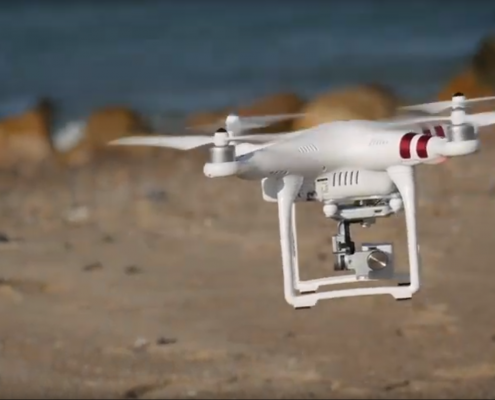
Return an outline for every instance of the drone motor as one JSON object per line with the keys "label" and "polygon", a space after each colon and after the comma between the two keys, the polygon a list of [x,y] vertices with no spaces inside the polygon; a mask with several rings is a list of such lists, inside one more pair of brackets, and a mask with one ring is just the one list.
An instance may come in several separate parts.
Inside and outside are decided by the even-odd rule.
{"label": "drone motor", "polygon": [[215,138],[214,145],[209,149],[210,155],[210,163],[218,163],[235,162],[235,146],[228,143],[229,134],[226,129],[220,127],[215,133]]}
{"label": "drone motor", "polygon": [[466,123],[466,114],[465,105],[466,99],[463,93],[455,93],[452,98],[452,102],[451,121],[452,123],[447,131],[447,137],[450,142],[459,142],[475,140],[477,139],[477,133],[474,125],[470,123]]}
{"label": "drone motor", "polygon": [[219,146],[214,146],[210,148],[210,163],[220,163],[231,162],[235,161],[235,146],[231,145],[226,145],[228,146],[224,146],[218,147]]}

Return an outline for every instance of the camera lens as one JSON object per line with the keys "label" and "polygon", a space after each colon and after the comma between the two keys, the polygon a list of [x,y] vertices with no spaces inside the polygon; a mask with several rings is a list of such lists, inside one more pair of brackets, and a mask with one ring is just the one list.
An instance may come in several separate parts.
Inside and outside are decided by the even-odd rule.
{"label": "camera lens", "polygon": [[384,268],[387,267],[389,261],[388,259],[388,255],[382,251],[376,249],[371,251],[367,258],[367,263],[370,269],[375,270],[379,270]]}

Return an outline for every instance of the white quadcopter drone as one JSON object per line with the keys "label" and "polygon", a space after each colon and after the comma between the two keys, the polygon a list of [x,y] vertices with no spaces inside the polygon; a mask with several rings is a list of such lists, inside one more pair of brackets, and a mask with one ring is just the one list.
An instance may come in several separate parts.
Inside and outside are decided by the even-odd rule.
{"label": "white quadcopter drone", "polygon": [[[244,135],[245,130],[263,127],[275,122],[301,116],[301,114],[244,118],[230,115],[226,118],[225,127],[217,130],[213,136],[151,136],[121,138],[110,143],[118,145],[151,145],[186,150],[212,144],[209,161],[204,166],[204,174],[210,178],[236,176],[242,179],[261,180],[263,200],[278,203],[285,300],[296,309],[313,307],[319,300],[369,295],[390,294],[397,300],[411,299],[420,287],[420,259],[417,235],[414,166],[421,164],[438,164],[450,157],[468,155],[479,150],[478,128],[495,124],[495,111],[466,115],[466,106],[495,98],[489,97],[467,100],[463,94],[457,92],[450,101],[402,107],[403,111],[423,111],[430,115],[419,117],[403,116],[383,121],[354,120],[329,122],[308,129],[287,133]],[[324,216],[338,221],[338,232],[333,238],[334,270],[352,273],[305,281],[299,277],[295,203],[317,201],[323,203]],[[403,276],[394,272],[393,247],[392,243],[367,243],[357,248],[350,235],[350,225],[356,223],[366,226],[375,222],[377,218],[390,216],[403,210],[405,214],[409,263],[409,272]],[[396,283],[388,286],[353,288],[319,291],[320,287],[354,282],[386,280]],[[450,117],[432,115],[451,109]]]}

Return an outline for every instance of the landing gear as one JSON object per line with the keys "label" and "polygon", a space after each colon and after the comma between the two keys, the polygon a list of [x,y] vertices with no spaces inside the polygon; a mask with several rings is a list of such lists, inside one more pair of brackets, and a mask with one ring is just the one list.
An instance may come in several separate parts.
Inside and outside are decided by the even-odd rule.
{"label": "landing gear", "polygon": [[[284,177],[278,190],[277,197],[279,212],[279,219],[285,300],[296,309],[312,307],[320,300],[361,296],[389,294],[397,300],[409,299],[419,290],[420,282],[419,248],[416,235],[414,179],[412,167],[406,166],[395,166],[387,170],[400,195],[400,200],[398,197],[360,200],[357,204],[353,203],[344,205],[326,204],[326,216],[339,221],[338,233],[333,237],[334,268],[340,271],[352,271],[352,272],[318,279],[300,280],[297,246],[295,200],[303,182],[302,178],[290,175]],[[409,259],[409,272],[403,276],[394,275],[393,247],[391,243],[362,243],[359,249],[351,238],[350,225],[356,223],[363,225],[373,224],[375,218],[389,216],[393,211],[390,202],[394,199],[403,202],[407,233],[407,244]],[[356,287],[319,291],[320,288],[363,281],[385,280],[396,280],[394,286]]]}

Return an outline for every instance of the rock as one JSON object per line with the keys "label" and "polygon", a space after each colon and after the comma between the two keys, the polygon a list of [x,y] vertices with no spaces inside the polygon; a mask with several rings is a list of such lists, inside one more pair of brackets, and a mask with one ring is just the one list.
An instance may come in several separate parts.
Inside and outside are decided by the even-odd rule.
{"label": "rock", "polygon": [[40,164],[50,158],[52,153],[51,134],[51,129],[53,114],[53,107],[49,100],[42,99],[34,107],[20,114],[13,115],[3,118],[0,122],[0,168],[17,168],[22,172],[31,172],[37,169]]}
{"label": "rock", "polygon": [[395,115],[397,108],[400,104],[399,99],[391,90],[383,86],[376,84],[369,84],[342,89],[322,94],[311,101],[300,111],[308,115],[294,121],[293,126],[294,130],[306,129],[323,123],[338,120],[361,119],[377,120],[378,119],[389,118]]}
{"label": "rock", "polygon": [[[296,94],[288,92],[290,93],[281,93],[268,96],[260,99],[245,107],[240,108],[238,112],[238,116],[261,116],[266,115],[289,114],[300,113],[305,105],[305,101]],[[277,123],[258,131],[263,132],[287,132],[291,130],[293,121],[290,120]]]}
{"label": "rock", "polygon": [[[242,106],[238,110],[231,109],[227,109],[205,112],[200,112],[192,115],[186,119],[186,126],[193,128],[197,128],[210,125],[218,124],[219,127],[223,125],[227,116],[230,112],[235,112],[240,116],[256,116],[280,114],[286,114],[299,113],[306,102],[295,93],[286,92],[288,93],[280,93],[263,97],[249,104]],[[291,130],[292,121],[284,121],[258,131],[261,132],[282,132]]]}
{"label": "rock", "polygon": [[[491,34],[484,37],[479,43],[473,54],[469,63],[448,82],[438,95],[438,100],[447,100],[451,99],[453,94],[457,92],[461,92],[469,98],[491,96],[495,94],[495,35]],[[481,109],[477,105],[477,111]],[[487,108],[483,106],[483,111]]]}
{"label": "rock", "polygon": [[[80,123],[68,125],[63,135],[68,135],[81,136],[80,140],[71,148],[59,153],[60,159],[65,165],[74,166],[80,166],[89,163],[98,155],[106,156],[109,152],[140,157],[146,156],[152,152],[152,148],[145,146],[108,146],[108,142],[115,139],[126,136],[139,135],[144,135],[148,133],[148,128],[141,116],[136,112],[128,108],[115,106],[100,109],[91,114],[85,123]],[[77,129],[82,130],[82,134],[77,133]],[[58,140],[62,142],[63,138]]]}
{"label": "rock", "polygon": [[491,94],[495,89],[495,34],[491,34],[486,36],[480,41],[476,50],[471,60],[471,65],[474,73],[481,85],[483,85],[491,89]]}
{"label": "rock", "polygon": [[173,338],[161,337],[157,339],[156,344],[156,345],[161,346],[169,345],[178,343],[177,342],[177,339]]}
{"label": "rock", "polygon": [[190,128],[194,129],[196,128],[200,128],[212,125],[218,125],[219,128],[225,123],[225,119],[229,112],[228,110],[220,110],[218,111],[213,111],[201,112],[195,113],[186,118],[185,125]]}
{"label": "rock", "polygon": [[124,268],[124,271],[126,275],[134,275],[139,274],[143,272],[141,268],[135,265],[129,265]]}
{"label": "rock", "polygon": [[462,92],[467,98],[471,98],[489,96],[494,94],[494,90],[492,90],[486,85],[481,82],[477,76],[473,68],[467,68],[452,78],[439,93],[438,98],[439,101],[450,100],[455,92]]}
{"label": "rock", "polygon": [[83,267],[83,271],[88,272],[96,271],[99,270],[103,269],[103,265],[99,262],[98,261],[86,265]]}
{"label": "rock", "polygon": [[112,140],[125,136],[140,134],[145,134],[148,130],[148,128],[139,114],[134,111],[124,107],[108,107],[96,111],[89,116],[86,127],[85,138],[91,143],[92,147],[96,149],[107,148],[107,143]]}

